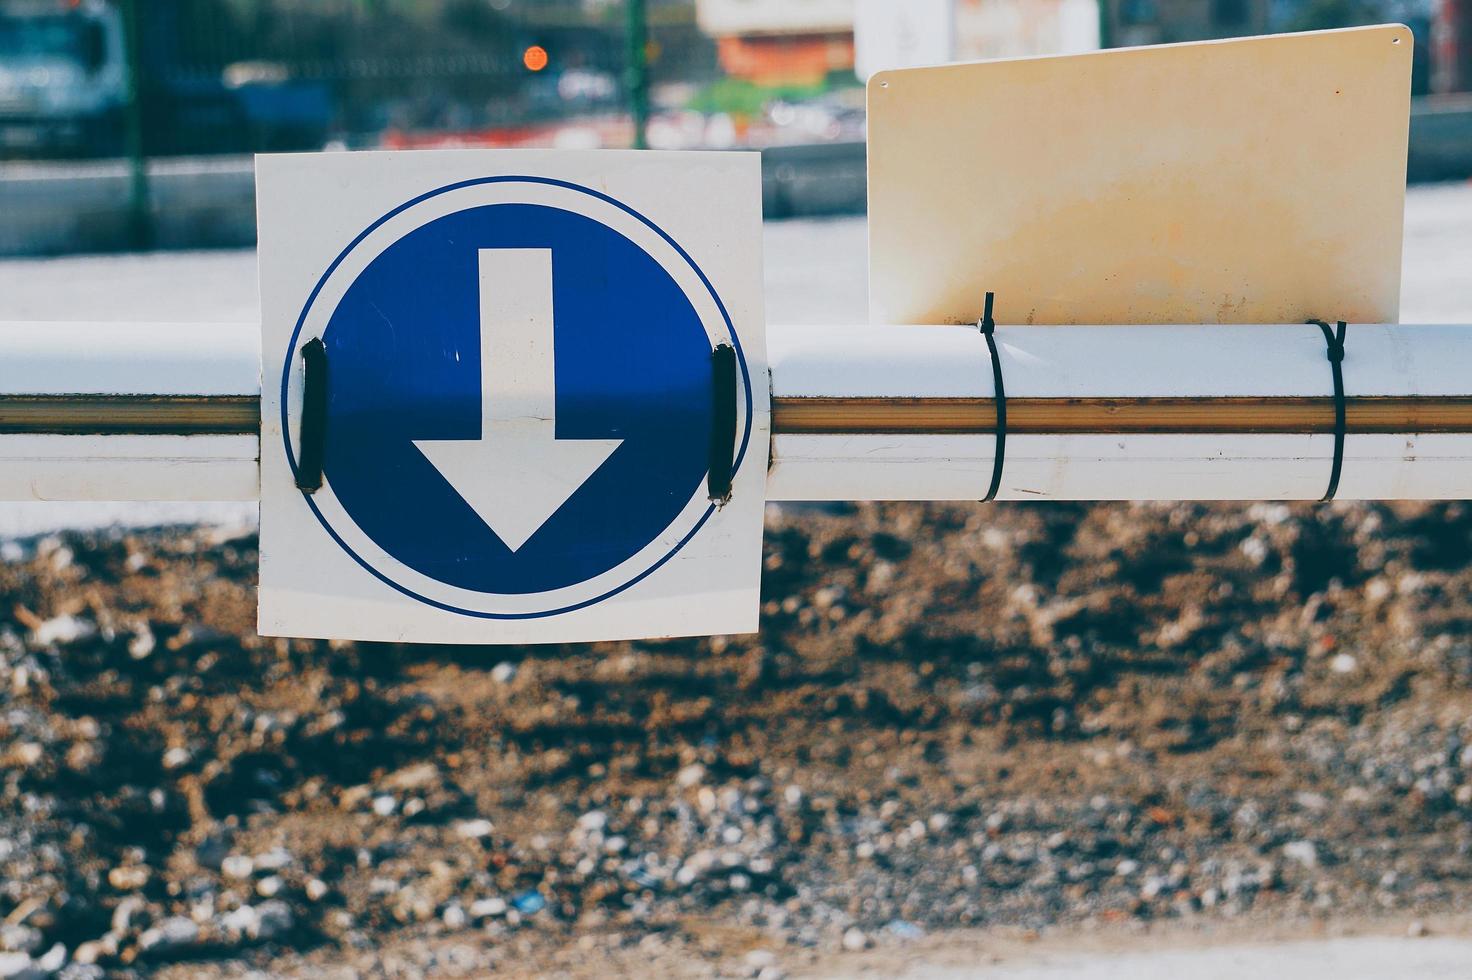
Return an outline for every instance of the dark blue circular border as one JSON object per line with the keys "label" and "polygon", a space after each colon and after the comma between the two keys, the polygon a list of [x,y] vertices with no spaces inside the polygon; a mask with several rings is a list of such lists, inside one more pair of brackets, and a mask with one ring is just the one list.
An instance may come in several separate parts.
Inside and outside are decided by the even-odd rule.
{"label": "dark blue circular border", "polygon": [[[294,477],[299,467],[291,443],[287,407],[290,376],[299,337],[310,310],[327,281],[346,258],[366,237],[386,222],[408,209],[441,194],[471,186],[498,183],[527,183],[549,185],[585,194],[619,209],[639,221],[661,237],[696,273],[720,312],[736,353],[741,370],[746,400],[746,418],[743,435],[735,466],[738,472],[748,448],[753,421],[751,378],[740,341],[727,309],[702,269],[674,239],[644,215],[608,195],[571,182],[532,176],[498,176],[471,179],[443,186],[405,202],[373,222],[339,253],[319,280],[306,301],[289,341],[282,375],[280,395],[282,432],[287,458]],[[374,567],[351,548],[325,518],[310,495],[303,494],[306,503],[329,536],[360,566],[380,581],[406,596],[445,611],[482,619],[525,620],[564,614],[596,604],[623,592],[651,575],[677,554],[700,530],[716,510],[715,504],[710,505],[693,528],[665,555],[648,568],[623,584],[599,596],[554,610],[526,613],[494,613],[460,608],[419,594],[396,582]]]}

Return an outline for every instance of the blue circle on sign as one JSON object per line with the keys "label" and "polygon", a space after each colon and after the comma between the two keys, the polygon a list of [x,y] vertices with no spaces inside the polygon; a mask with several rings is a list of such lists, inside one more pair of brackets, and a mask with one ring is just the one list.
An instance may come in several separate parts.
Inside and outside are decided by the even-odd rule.
{"label": "blue circle on sign", "polygon": [[[448,586],[486,595],[521,596],[573,587],[616,569],[661,538],[704,488],[711,421],[711,336],[689,296],[660,261],[615,229],[587,215],[541,203],[491,203],[442,214],[404,234],[372,258],[342,294],[321,332],[330,370],[324,473],[335,499],[361,532],[392,558],[415,572]],[[415,443],[480,439],[482,417],[480,255],[484,250],[545,250],[552,264],[556,440],[620,440],[611,454],[519,547],[509,547]],[[729,316],[704,274],[672,239],[637,212],[591,189],[541,178],[507,177],[464,182],[429,192],[380,218],[339,255],[315,288],[297,323],[282,377],[283,432],[287,390],[303,326],[327,279],[366,237],[396,214],[445,192],[479,184],[517,181],[565,188],[613,205],[656,233],[690,266],[718,310],[741,365],[747,406],[741,457],[750,434],[750,381]],[[529,618],[586,606],[624,590],[668,561],[710,517],[711,509],[663,555],[605,593],[552,611],[505,613],[463,608],[413,591],[353,551],[309,496],[308,504],[332,536],[365,570],[407,595],[447,610],[491,618]],[[288,435],[285,447],[294,470],[295,454]]]}

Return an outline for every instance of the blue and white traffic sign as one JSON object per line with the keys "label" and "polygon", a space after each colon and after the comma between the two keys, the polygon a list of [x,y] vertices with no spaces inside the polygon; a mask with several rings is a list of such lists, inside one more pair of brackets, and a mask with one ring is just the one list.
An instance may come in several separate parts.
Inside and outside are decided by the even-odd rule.
{"label": "blue and white traffic sign", "polygon": [[[767,424],[757,244],[732,235],[746,224],[759,236],[759,183],[746,155],[724,155],[713,168],[703,155],[681,155],[421,154],[417,170],[377,154],[262,159],[259,177],[262,216],[263,350],[273,368],[263,401],[262,630],[292,634],[487,642],[726,632],[754,627]],[[712,348],[725,343],[736,350],[735,493],[725,508],[707,499],[713,407]],[[333,185],[367,221],[330,253],[325,231],[319,257],[298,256],[311,212],[330,205]],[[325,403],[320,425],[308,430],[321,446],[302,446],[303,347],[316,339],[325,351]],[[715,185],[698,201],[673,199],[668,173],[674,163],[707,171]],[[306,495],[295,489],[304,453],[320,458],[321,487]],[[401,188],[399,200],[369,216],[367,200],[384,200],[383,184]],[[720,195],[747,200],[757,220],[732,215]],[[309,583],[300,576],[303,551],[322,561]],[[346,191],[365,182],[380,193]],[[622,177],[623,197],[606,191]]]}

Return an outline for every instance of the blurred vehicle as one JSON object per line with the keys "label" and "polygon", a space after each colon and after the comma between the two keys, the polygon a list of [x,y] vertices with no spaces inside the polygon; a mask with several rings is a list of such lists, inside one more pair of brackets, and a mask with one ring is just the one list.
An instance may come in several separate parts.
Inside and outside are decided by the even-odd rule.
{"label": "blurred vehicle", "polygon": [[[137,50],[144,150],[150,155],[186,155],[320,149],[326,141],[335,115],[330,90],[323,81],[302,79],[280,60],[258,58],[253,50],[229,47],[230,34],[222,32],[223,23],[197,0],[133,0],[137,5]],[[200,57],[213,45],[235,57]]]}
{"label": "blurred vehicle", "polygon": [[121,144],[123,111],[128,83],[122,18],[116,9],[100,2],[60,2],[56,0],[11,0],[0,4],[0,151],[10,155],[93,155],[109,151]]}
{"label": "blurred vehicle", "polygon": [[252,61],[229,64],[224,70],[221,79],[225,96],[245,128],[233,136],[235,143],[243,142],[242,151],[269,152],[319,149],[324,145],[334,114],[331,92],[325,82],[294,79],[288,68],[281,63]]}
{"label": "blurred vehicle", "polygon": [[[124,151],[124,117],[131,82],[124,22],[118,6],[105,0],[0,0],[0,157],[72,157],[117,155]],[[150,154],[184,154],[313,149],[323,146],[334,114],[330,93],[324,83],[294,79],[284,66],[267,62],[235,62],[220,72],[199,71],[183,64],[177,5],[170,3],[141,4],[139,50],[145,151]]]}
{"label": "blurred vehicle", "polygon": [[574,69],[564,72],[557,80],[556,87],[559,98],[565,102],[572,103],[607,105],[614,103],[619,95],[618,79],[611,72],[582,69]]}

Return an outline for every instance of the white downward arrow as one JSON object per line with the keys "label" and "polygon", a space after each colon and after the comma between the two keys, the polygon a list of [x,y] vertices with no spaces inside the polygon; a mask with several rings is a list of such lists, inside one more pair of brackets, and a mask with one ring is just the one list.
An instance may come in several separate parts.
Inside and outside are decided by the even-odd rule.
{"label": "white downward arrow", "polygon": [[552,264],[550,249],[485,249],[479,251],[481,430],[479,440],[416,440],[414,444],[486,524],[515,552],[566,503],[623,442],[618,439],[559,440],[556,436]]}

